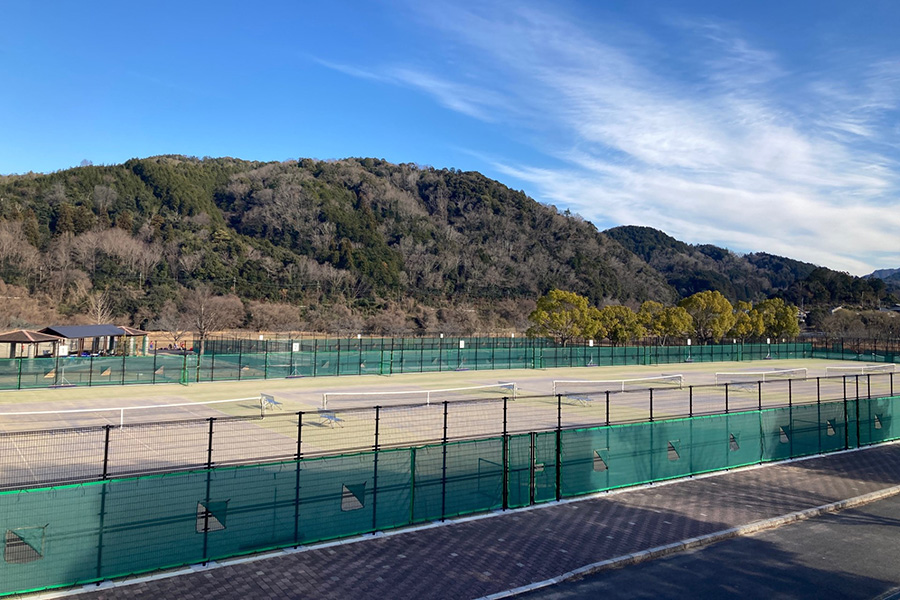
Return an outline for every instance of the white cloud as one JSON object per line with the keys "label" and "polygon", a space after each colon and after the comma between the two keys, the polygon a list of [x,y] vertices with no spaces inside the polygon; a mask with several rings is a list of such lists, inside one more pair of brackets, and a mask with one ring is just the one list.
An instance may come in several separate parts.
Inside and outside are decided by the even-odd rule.
{"label": "white cloud", "polygon": [[686,36],[683,45],[670,51],[644,32],[623,30],[621,24],[584,26],[526,5],[508,4],[488,9],[426,4],[419,15],[449,43],[469,49],[465,73],[442,70],[439,78],[420,67],[386,67],[379,71],[384,79],[423,91],[445,107],[481,120],[507,123],[563,167],[554,170],[498,159],[496,169],[532,184],[535,197],[575,210],[601,227],[630,223],[655,227],[688,242],[718,244],[740,251],[767,251],[861,274],[878,267],[900,266],[898,172],[894,156],[897,128],[894,118],[900,102],[900,62],[885,59],[817,75],[791,72],[776,53],[745,38],[733,27],[710,21],[668,24],[673,35]]}

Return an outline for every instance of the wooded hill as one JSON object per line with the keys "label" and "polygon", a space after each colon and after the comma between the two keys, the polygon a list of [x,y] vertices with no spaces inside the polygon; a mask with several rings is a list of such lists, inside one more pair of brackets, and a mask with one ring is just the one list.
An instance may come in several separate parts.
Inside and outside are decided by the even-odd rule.
{"label": "wooded hill", "polygon": [[818,270],[812,265],[764,254],[740,256],[713,246],[689,246],[652,229],[627,227],[601,232],[581,218],[540,203],[478,173],[391,163],[376,159],[310,160],[267,163],[238,160],[160,156],[109,166],[85,166],[54,173],[0,177],[0,294],[11,300],[5,306],[4,327],[24,325],[53,316],[64,319],[102,311],[144,327],[179,310],[187,290],[205,285],[213,292],[238,296],[247,308],[244,325],[261,328],[298,326],[327,329],[341,318],[348,330],[361,328],[361,319],[387,314],[373,330],[429,331],[521,329],[537,297],[554,288],[574,291],[596,304],[623,303],[635,306],[648,299],[668,304],[701,289],[717,289],[732,300],[759,300],[775,293],[819,294],[821,289],[802,286]]}

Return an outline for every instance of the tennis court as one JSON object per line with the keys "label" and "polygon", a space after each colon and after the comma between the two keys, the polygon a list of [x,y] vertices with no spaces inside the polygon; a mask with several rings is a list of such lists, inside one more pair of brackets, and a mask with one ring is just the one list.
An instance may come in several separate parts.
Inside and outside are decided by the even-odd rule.
{"label": "tennis court", "polygon": [[[118,388],[79,388],[9,392],[0,395],[0,449],[3,489],[111,478],[129,475],[327,455],[527,432],[655,420],[859,397],[887,396],[893,394],[893,376],[884,373],[826,376],[827,370],[842,366],[840,362],[819,360],[789,360],[746,363],[701,363],[659,366],[589,367],[539,370],[514,370],[317,378]],[[276,404],[261,411],[260,393],[270,396]],[[562,385],[582,384],[576,393],[569,394]],[[454,394],[432,392],[464,389]]]}

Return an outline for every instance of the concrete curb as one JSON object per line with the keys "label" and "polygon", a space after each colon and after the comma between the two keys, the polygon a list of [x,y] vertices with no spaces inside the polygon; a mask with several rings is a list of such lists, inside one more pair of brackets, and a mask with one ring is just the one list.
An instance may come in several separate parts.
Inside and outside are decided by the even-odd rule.
{"label": "concrete curb", "polygon": [[855,497],[739,526],[701,536],[672,543],[586,565],[549,579],[485,596],[477,600],[497,600],[511,597],[602,571],[637,564],[687,550],[705,546],[736,537],[755,533],[823,515],[857,507],[900,494],[900,485]]}

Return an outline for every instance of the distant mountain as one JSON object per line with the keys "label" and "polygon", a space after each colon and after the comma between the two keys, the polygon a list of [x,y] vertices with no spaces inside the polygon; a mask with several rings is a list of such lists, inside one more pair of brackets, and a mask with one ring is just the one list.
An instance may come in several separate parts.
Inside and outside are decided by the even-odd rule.
{"label": "distant mountain", "polygon": [[682,297],[706,290],[718,290],[732,301],[758,301],[785,290],[794,283],[805,278],[816,269],[816,265],[765,253],[739,255],[729,250],[712,245],[689,245],[653,228],[637,226],[622,226],[604,231],[605,233],[642,258],[663,275]]}
{"label": "distant mountain", "polygon": [[884,281],[890,291],[896,294],[900,295],[900,268],[895,269],[879,269],[864,277],[878,279]]}

